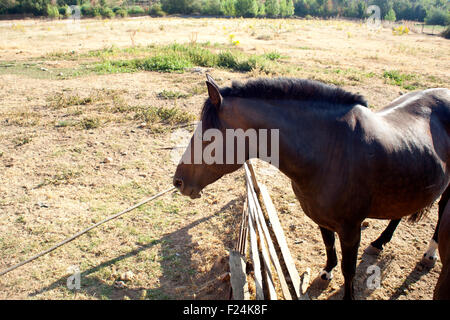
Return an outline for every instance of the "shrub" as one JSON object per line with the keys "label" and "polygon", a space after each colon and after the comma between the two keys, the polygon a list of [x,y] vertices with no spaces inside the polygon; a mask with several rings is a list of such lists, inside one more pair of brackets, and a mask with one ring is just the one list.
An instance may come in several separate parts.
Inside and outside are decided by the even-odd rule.
{"label": "shrub", "polygon": [[224,0],[222,1],[221,2],[221,10],[225,16],[235,16],[236,14],[235,5],[235,1],[233,0]]}
{"label": "shrub", "polygon": [[111,8],[106,7],[102,7],[101,9],[100,7],[100,13],[103,18],[108,18],[110,19],[114,17],[115,15],[115,14]]}
{"label": "shrub", "polygon": [[162,9],[161,5],[158,3],[150,7],[149,12],[150,16],[160,17],[165,16],[165,13]]}
{"label": "shrub", "polygon": [[93,7],[92,11],[92,15],[95,17],[100,17],[101,15],[101,7]]}
{"label": "shrub", "polygon": [[82,15],[85,16],[94,16],[94,12],[93,7],[89,4],[83,4],[80,10]]}
{"label": "shrub", "polygon": [[387,13],[384,18],[384,19],[388,21],[395,22],[396,20],[396,15],[395,11],[391,8]]}
{"label": "shrub", "polygon": [[221,4],[220,0],[207,0],[203,3],[203,7],[201,9],[201,13],[206,15],[210,15],[217,16],[222,14],[222,11]]}
{"label": "shrub", "polygon": [[441,35],[445,38],[448,39],[450,39],[450,26],[448,26],[446,30],[443,31]]}
{"label": "shrub", "polygon": [[57,6],[49,5],[47,5],[46,11],[46,15],[50,18],[59,18],[59,11]]}
{"label": "shrub", "polygon": [[268,60],[275,61],[280,59],[281,58],[281,54],[279,52],[275,51],[271,52],[270,52],[264,55],[264,57],[268,59]]}
{"label": "shrub", "polygon": [[432,8],[427,14],[426,18],[425,19],[425,23],[428,25],[439,25],[444,26],[450,23],[450,13],[443,10],[442,9]]}
{"label": "shrub", "polygon": [[80,121],[80,124],[82,128],[87,130],[94,129],[100,127],[101,124],[99,119],[97,118],[85,118]]}
{"label": "shrub", "polygon": [[128,16],[128,12],[125,9],[121,8],[115,11],[113,10],[114,11],[116,16],[119,17],[123,17],[121,18]]}
{"label": "shrub", "polygon": [[69,7],[67,6],[62,6],[64,7],[59,7],[58,12],[59,10],[59,15],[60,17],[64,17],[66,18],[70,17],[72,13]]}
{"label": "shrub", "polygon": [[399,27],[394,27],[393,30],[393,34],[396,35],[400,35],[398,36],[405,35],[409,34],[409,30],[410,31],[408,27],[406,26],[397,26]]}
{"label": "shrub", "polygon": [[280,12],[280,8],[279,1],[277,0],[266,0],[265,3],[265,7],[266,15],[269,17],[275,17],[279,16]]}
{"label": "shrub", "polygon": [[251,17],[253,17],[257,16],[258,12],[258,5],[256,1],[257,0],[239,0],[235,2],[235,6],[236,16]]}
{"label": "shrub", "polygon": [[129,15],[134,15],[145,14],[145,10],[142,7],[138,6],[132,6],[134,7],[130,7],[127,11]]}

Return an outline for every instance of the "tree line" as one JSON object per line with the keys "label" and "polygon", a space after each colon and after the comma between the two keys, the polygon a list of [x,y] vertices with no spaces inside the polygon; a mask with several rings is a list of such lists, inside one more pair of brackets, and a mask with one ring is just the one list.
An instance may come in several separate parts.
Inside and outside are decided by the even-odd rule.
{"label": "tree line", "polygon": [[367,10],[371,5],[379,6],[382,19],[393,21],[400,20],[410,20],[424,22],[436,25],[450,25],[450,1],[446,0],[151,0],[147,1],[121,0],[0,0],[0,14],[18,14],[22,13],[40,16],[59,17],[70,16],[71,12],[68,8],[72,5],[78,5],[81,9],[81,16],[99,16],[108,17],[147,14],[158,16],[162,16],[166,14],[176,14],[191,15],[195,14],[215,16],[238,17],[267,17],[271,18],[296,16],[303,17],[319,17],[323,18],[338,17],[344,17],[364,19],[370,15]]}

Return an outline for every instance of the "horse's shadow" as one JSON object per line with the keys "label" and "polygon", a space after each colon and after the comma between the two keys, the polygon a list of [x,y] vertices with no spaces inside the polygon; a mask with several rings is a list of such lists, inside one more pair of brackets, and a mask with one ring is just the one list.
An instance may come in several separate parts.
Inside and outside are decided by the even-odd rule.
{"label": "horse's shadow", "polygon": [[[196,276],[196,284],[192,283],[192,274],[186,271],[186,266],[190,266],[193,271],[197,266],[192,258],[192,254],[195,250],[192,241],[192,237],[189,233],[190,230],[208,221],[218,214],[233,207],[233,212],[236,213],[242,211],[243,199],[236,199],[229,202],[216,212],[208,216],[195,221],[176,231],[165,235],[161,238],[144,245],[141,245],[136,249],[84,271],[80,274],[81,278],[81,289],[75,292],[75,298],[80,294],[87,295],[96,298],[106,297],[113,300],[117,300],[126,298],[135,299],[190,299],[201,298],[196,296],[192,287],[196,288],[204,282],[206,282],[212,278],[215,279],[220,275],[216,273],[223,272],[220,268],[213,268],[206,272]],[[106,281],[97,277],[92,275],[104,268],[112,266],[123,260],[137,255],[141,252],[150,249],[159,244],[161,245],[160,254],[161,257],[169,257],[161,259],[161,268],[162,274],[158,280],[159,286],[150,288],[144,287],[138,287],[130,288],[126,287],[120,288],[117,287],[117,282]],[[31,293],[28,297],[34,297],[46,292],[60,288],[66,288],[68,276],[64,276],[47,286]],[[184,267],[176,268],[171,260],[174,255],[172,249],[178,245],[184,248],[188,248],[178,258]],[[214,299],[228,298],[226,285],[215,293]],[[238,217],[238,214],[227,215],[223,225],[231,225],[235,223],[234,218]],[[231,234],[223,233],[222,238],[223,242],[229,242],[232,236],[233,228],[227,228]],[[224,267],[227,261],[221,261]]]}
{"label": "horse's shadow", "polygon": [[[358,300],[365,300],[372,295],[373,292],[378,289],[378,285],[382,285],[383,274],[386,272],[389,266],[396,257],[392,254],[382,253],[378,256],[368,254],[364,252],[361,256],[360,261],[357,267],[354,280],[355,292],[355,298]],[[430,268],[423,267],[419,261],[415,267],[403,282],[390,297],[390,300],[397,300],[401,295],[405,294],[405,290],[412,284],[420,280],[420,278],[429,272]],[[329,283],[323,280],[318,276],[312,281],[307,293],[312,299],[319,297],[328,287]],[[327,299],[331,300],[342,299],[344,292],[344,285],[341,285],[339,289],[332,293]],[[379,272],[379,284],[377,281],[377,272]],[[341,272],[338,268],[333,272]]]}

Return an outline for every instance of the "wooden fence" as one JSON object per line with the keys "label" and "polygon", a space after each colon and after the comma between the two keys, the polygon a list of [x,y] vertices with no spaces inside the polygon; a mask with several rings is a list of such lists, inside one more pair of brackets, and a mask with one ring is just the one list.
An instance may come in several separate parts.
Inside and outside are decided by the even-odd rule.
{"label": "wooden fence", "polygon": [[[308,299],[306,292],[310,278],[310,273],[309,269],[300,277],[291,254],[289,250],[285,236],[279,220],[277,212],[265,185],[259,183],[252,164],[249,160],[244,166],[245,171],[247,195],[243,210],[239,237],[234,250],[230,254],[230,264],[232,295],[233,300],[248,300],[253,298],[249,291],[248,275],[254,284],[254,299],[259,300],[274,300],[283,299],[287,300],[298,299],[303,300]],[[247,270],[247,260],[251,263],[253,271]]]}

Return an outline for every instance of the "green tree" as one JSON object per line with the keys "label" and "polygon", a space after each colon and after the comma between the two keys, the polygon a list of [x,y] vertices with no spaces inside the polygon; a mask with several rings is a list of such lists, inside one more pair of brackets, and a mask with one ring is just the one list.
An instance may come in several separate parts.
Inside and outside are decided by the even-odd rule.
{"label": "green tree", "polygon": [[269,17],[278,17],[280,13],[280,5],[278,0],[266,0],[265,4],[266,14]]}
{"label": "green tree", "polygon": [[284,18],[285,16],[286,18],[286,14],[287,6],[286,0],[279,0],[279,15]]}
{"label": "green tree", "polygon": [[257,16],[258,12],[258,3],[254,0],[236,0],[235,5],[236,16],[250,17],[254,17]]}
{"label": "green tree", "polygon": [[259,17],[263,17],[266,16],[265,3],[261,1],[260,1],[258,5],[258,15]]}
{"label": "green tree", "polygon": [[293,16],[295,12],[294,1],[292,0],[287,0],[286,15],[288,17],[289,17]]}
{"label": "green tree", "polygon": [[395,22],[396,20],[396,16],[395,11],[391,8],[385,16],[384,18],[385,20]]}
{"label": "green tree", "polygon": [[215,15],[217,16],[222,14],[221,5],[221,4],[220,0],[203,0],[201,9],[203,14],[211,15]]}
{"label": "green tree", "polygon": [[187,14],[192,12],[192,1],[186,0],[161,0],[161,2],[162,10],[170,14],[177,13]]}
{"label": "green tree", "polygon": [[50,18],[59,18],[59,12],[58,7],[50,4],[47,4],[46,9],[46,16],[48,16]]}
{"label": "green tree", "polygon": [[450,22],[450,15],[449,11],[445,11],[441,9],[435,8],[431,8],[433,9],[430,9],[425,18],[425,23],[428,25],[439,25],[444,26],[449,24]]}
{"label": "green tree", "polygon": [[47,5],[51,5],[50,0],[16,0],[18,8],[19,6],[19,11],[25,13],[31,13],[35,15],[40,16],[45,15],[47,10]]}
{"label": "green tree", "polygon": [[236,16],[235,4],[235,0],[222,0],[221,3],[221,10],[225,16]]}

